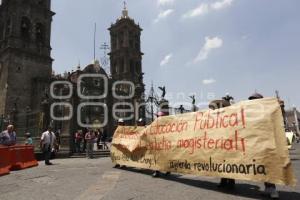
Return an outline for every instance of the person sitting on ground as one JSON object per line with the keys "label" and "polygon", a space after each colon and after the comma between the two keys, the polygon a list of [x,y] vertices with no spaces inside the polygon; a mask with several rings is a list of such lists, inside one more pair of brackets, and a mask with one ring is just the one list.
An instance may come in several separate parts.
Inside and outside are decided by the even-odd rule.
{"label": "person sitting on ground", "polygon": [[[272,183],[265,182],[264,184],[265,186],[265,193],[271,197],[272,199],[276,199],[279,198],[279,194],[277,190],[276,189],[276,185]],[[255,93],[253,94],[247,99],[252,100],[264,98],[263,95],[262,95],[258,93]]]}
{"label": "person sitting on ground", "polygon": [[31,137],[31,135],[28,131],[26,134],[25,132],[25,139],[26,137],[25,144],[26,145],[33,145],[33,141]]}
{"label": "person sitting on ground", "polygon": [[14,130],[14,126],[12,125],[8,125],[6,130],[1,133],[0,134],[0,144],[4,145],[9,146],[15,145],[17,140],[16,136],[16,132]]}

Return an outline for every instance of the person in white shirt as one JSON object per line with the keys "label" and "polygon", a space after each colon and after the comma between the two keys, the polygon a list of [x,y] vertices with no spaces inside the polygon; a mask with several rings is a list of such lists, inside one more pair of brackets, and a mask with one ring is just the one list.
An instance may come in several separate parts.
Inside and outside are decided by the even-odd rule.
{"label": "person in white shirt", "polygon": [[41,150],[43,151],[45,160],[45,164],[48,165],[52,165],[52,163],[50,161],[51,151],[55,144],[56,137],[54,133],[52,131],[52,127],[48,127],[47,131],[43,132],[41,137],[40,144]]}

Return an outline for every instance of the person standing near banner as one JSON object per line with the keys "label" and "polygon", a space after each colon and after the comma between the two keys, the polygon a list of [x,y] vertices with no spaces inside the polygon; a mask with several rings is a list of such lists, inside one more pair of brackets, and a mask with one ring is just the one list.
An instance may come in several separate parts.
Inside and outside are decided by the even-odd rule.
{"label": "person standing near banner", "polygon": [[[123,119],[121,118],[119,118],[118,121],[117,125],[120,126],[125,126],[125,123]],[[121,165],[119,164],[117,164],[113,167],[116,168],[121,168]],[[123,168],[127,166],[122,166],[122,168]]]}
{"label": "person standing near banner", "polygon": [[[156,169],[152,175],[152,177],[154,177],[155,178],[160,176],[161,174],[161,172],[157,170]],[[167,116],[168,114],[161,111],[159,113],[158,111],[157,117]],[[172,173],[168,171],[164,174],[167,176],[168,176]]]}
{"label": "person standing near banner", "polygon": [[[221,108],[230,106],[231,104],[231,100],[235,99],[234,98],[230,96],[228,95],[230,94],[226,94],[226,96],[221,99],[223,100],[215,100],[209,103],[209,108],[213,110]],[[218,186],[219,188],[223,188],[234,189],[235,185],[235,179],[223,178],[221,178],[220,184]]]}
{"label": "person standing near banner", "polygon": [[[279,194],[277,190],[276,189],[276,185],[272,183],[265,182],[264,184],[265,186],[265,193],[268,195],[273,199],[277,199],[279,198]],[[251,95],[248,99],[248,100],[252,100],[264,98],[261,94],[257,93],[255,93]]]}
{"label": "person standing near banner", "polygon": [[52,132],[52,128],[50,125],[47,130],[43,133],[42,134],[40,142],[40,146],[42,151],[43,151],[45,160],[45,165],[52,165],[52,163],[50,161],[51,153],[52,149],[54,146],[56,138],[55,134]]}

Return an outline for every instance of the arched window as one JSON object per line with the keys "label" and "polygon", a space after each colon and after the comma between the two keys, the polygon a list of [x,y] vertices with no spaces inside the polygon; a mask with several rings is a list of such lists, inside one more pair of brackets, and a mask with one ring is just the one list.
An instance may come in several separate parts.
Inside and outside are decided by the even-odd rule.
{"label": "arched window", "polygon": [[37,23],[36,26],[36,41],[39,43],[44,43],[45,35],[45,30],[43,24],[39,23]]}
{"label": "arched window", "polygon": [[21,36],[24,38],[29,39],[30,37],[31,24],[29,19],[26,17],[22,17],[21,22]]}

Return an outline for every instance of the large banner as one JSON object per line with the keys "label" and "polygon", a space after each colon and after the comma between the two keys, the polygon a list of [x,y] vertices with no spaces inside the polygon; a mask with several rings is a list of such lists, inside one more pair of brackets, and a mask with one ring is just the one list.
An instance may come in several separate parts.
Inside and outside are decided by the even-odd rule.
{"label": "large banner", "polygon": [[112,161],[117,164],[135,167],[162,171],[166,171],[204,176],[219,177],[265,182],[288,185],[295,185],[296,181],[289,156],[284,129],[282,113],[277,99],[273,98],[266,98],[262,99],[241,102],[229,107],[213,110],[206,110],[178,115],[165,116],[157,119],[151,124],[145,127],[119,126],[115,132],[112,143],[111,154]]}

